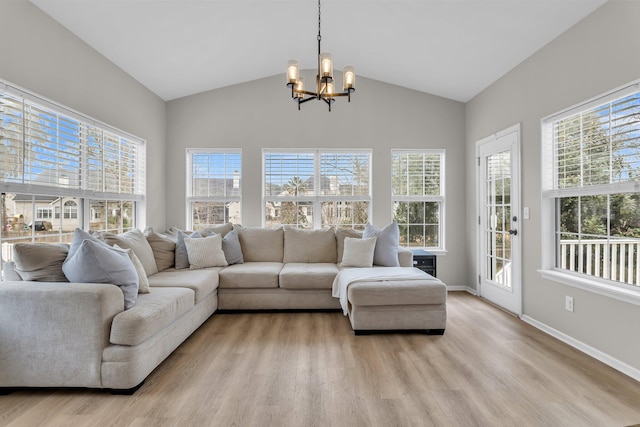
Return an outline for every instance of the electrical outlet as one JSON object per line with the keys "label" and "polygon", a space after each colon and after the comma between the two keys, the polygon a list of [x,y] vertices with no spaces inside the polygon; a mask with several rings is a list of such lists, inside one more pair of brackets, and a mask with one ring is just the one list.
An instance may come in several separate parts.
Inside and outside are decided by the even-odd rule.
{"label": "electrical outlet", "polygon": [[569,296],[565,296],[565,309],[568,311],[573,312],[574,310],[574,301],[573,297]]}

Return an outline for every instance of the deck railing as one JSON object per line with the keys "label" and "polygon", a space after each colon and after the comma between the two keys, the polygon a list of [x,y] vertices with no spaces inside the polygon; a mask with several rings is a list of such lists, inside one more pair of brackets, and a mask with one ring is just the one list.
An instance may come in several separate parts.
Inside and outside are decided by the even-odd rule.
{"label": "deck railing", "polygon": [[616,281],[640,287],[640,239],[628,238],[617,239],[569,240],[560,240],[560,268],[585,274]]}

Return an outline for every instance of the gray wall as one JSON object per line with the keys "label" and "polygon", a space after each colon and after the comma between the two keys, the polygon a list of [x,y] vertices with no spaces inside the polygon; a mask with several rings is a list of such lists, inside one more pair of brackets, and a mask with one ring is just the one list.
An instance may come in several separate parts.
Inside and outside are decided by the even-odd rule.
{"label": "gray wall", "polygon": [[[636,328],[640,317],[640,307],[542,279],[537,270],[541,265],[541,210],[541,149],[540,120],[544,117],[632,81],[640,77],[640,2],[626,1],[610,1],[532,56],[466,104],[466,164],[469,171],[474,169],[475,144],[478,140],[517,123],[522,123],[522,206],[530,207],[532,219],[521,222],[523,257],[523,304],[524,314],[640,370],[640,342]],[[468,233],[467,258],[475,263],[475,178],[473,172],[466,176],[466,191],[468,196],[466,221]],[[565,294],[575,297],[575,312],[564,311]],[[468,268],[467,275],[469,283],[474,283],[476,269]]]}
{"label": "gray wall", "polygon": [[105,123],[145,139],[147,143],[147,224],[162,229],[165,223],[165,178],[164,169],[166,154],[165,143],[166,106],[164,101],[151,92],[28,1],[24,0],[0,1],[0,78],[10,82],[97,119]]}
{"label": "gray wall", "polygon": [[[186,148],[214,147],[223,148],[240,147],[243,151],[243,226],[261,226],[261,148],[369,148],[373,150],[373,201],[372,222],[379,227],[391,221],[390,151],[394,148],[446,148],[446,247],[448,254],[438,258],[438,275],[450,285],[464,285],[466,278],[466,238],[463,228],[465,203],[464,188],[466,171],[457,166],[464,163],[464,104],[438,97],[360,77],[351,104],[342,99],[335,102],[331,114],[324,103],[311,100],[298,111],[285,84],[283,63],[283,74],[170,101],[167,108],[167,155],[171,165],[167,169],[167,224],[182,226],[186,223],[185,204]],[[336,75],[337,83],[341,84],[343,77]],[[307,80],[312,79],[308,71]]]}

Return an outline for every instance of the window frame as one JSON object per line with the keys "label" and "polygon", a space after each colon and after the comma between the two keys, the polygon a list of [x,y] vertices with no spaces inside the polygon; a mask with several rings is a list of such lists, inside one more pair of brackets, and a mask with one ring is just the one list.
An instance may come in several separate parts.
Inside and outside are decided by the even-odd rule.
{"label": "window frame", "polygon": [[[235,202],[239,203],[239,215],[238,220],[233,223],[241,224],[242,218],[242,183],[243,153],[241,148],[186,148],[186,225],[188,229],[193,229],[193,204],[198,202],[211,203],[231,203]],[[239,155],[240,159],[239,181],[238,185],[239,187],[238,196],[193,196],[193,154],[210,154],[235,155]],[[225,222],[234,222],[230,219],[225,216]],[[231,179],[235,179],[232,175]]]}
{"label": "window frame", "polygon": [[[438,228],[438,241],[439,245],[436,247],[422,247],[402,246],[411,249],[422,249],[437,254],[446,254],[446,235],[445,231],[446,213],[446,149],[392,149],[390,158],[391,180],[391,217],[395,219],[395,203],[400,202],[431,202],[438,203],[438,213],[439,217]],[[440,183],[439,187],[440,193],[436,195],[411,196],[407,195],[395,195],[393,185],[393,176],[394,170],[393,168],[394,156],[401,154],[418,154],[422,155],[429,154],[433,155],[435,154],[440,156]]]}
{"label": "window frame", "polygon": [[[271,202],[277,203],[286,202],[297,202],[310,203],[313,208],[313,224],[309,229],[324,229],[337,226],[335,225],[322,226],[322,204],[328,202],[339,202],[352,203],[363,202],[367,203],[367,222],[371,222],[372,206],[372,181],[373,149],[337,149],[324,149],[262,148],[262,186],[261,221],[262,227],[269,227],[266,223],[266,203]],[[295,196],[266,196],[266,174],[267,170],[266,159],[266,154],[313,154],[313,169],[314,191],[313,195]],[[322,195],[321,180],[322,171],[321,164],[321,158],[322,154],[343,154],[366,155],[368,159],[368,193],[364,195]],[[357,229],[364,228],[365,224]],[[300,229],[299,224],[294,225]],[[352,224],[357,226],[361,224]]]}
{"label": "window frame", "polygon": [[558,239],[559,228],[559,200],[563,197],[577,197],[631,193],[637,194],[638,181],[602,184],[569,188],[558,188],[557,181],[558,174],[555,159],[555,142],[553,134],[554,123],[580,113],[587,112],[606,104],[640,92],[640,80],[636,80],[561,111],[541,119],[541,187],[542,191],[541,204],[541,266],[538,271],[543,278],[559,283],[625,302],[640,306],[640,286],[626,284],[621,282],[573,271],[559,267],[560,259]]}

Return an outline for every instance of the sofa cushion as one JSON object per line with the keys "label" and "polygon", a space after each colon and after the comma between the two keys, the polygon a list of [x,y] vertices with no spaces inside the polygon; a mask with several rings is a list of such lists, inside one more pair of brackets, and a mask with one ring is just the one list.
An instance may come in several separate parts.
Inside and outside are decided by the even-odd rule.
{"label": "sofa cushion", "polygon": [[376,237],[364,238],[355,238],[345,237],[344,250],[342,261],[339,266],[343,268],[369,268],[373,265]]}
{"label": "sofa cushion", "polygon": [[284,239],[284,230],[281,228],[270,229],[272,228],[250,227],[238,227],[238,233],[244,260],[244,262],[274,262],[283,263]]}
{"label": "sofa cushion", "polygon": [[284,230],[284,254],[283,263],[336,263],[337,257],[336,240],[334,228],[314,230],[299,229],[294,227],[286,227]]}
{"label": "sofa cushion", "polygon": [[219,272],[223,269],[219,267],[195,270],[177,270],[173,268],[162,271],[148,278],[152,293],[156,288],[173,287],[181,287],[190,289],[195,292],[195,303],[197,304],[217,289],[219,282]]}
{"label": "sofa cushion", "polygon": [[198,269],[214,267],[223,267],[228,265],[222,247],[222,236],[219,234],[215,234],[202,238],[195,238],[185,237],[184,240],[187,251],[190,267],[190,269]]}
{"label": "sofa cushion", "polygon": [[283,264],[279,262],[246,262],[243,264],[237,264],[229,266],[220,271],[220,288],[277,288],[279,283],[279,274],[282,269]]}
{"label": "sofa cushion", "polygon": [[136,305],[131,309],[120,313],[114,317],[111,329],[110,340],[111,344],[128,345],[137,345],[163,329],[192,309],[194,305],[195,294],[191,289],[175,287],[171,288],[155,288],[151,293],[139,295]]}
{"label": "sofa cushion", "polygon": [[22,280],[35,281],[60,282],[66,282],[68,281],[62,270],[62,265],[68,255],[69,245],[62,243],[57,244],[47,243],[16,243],[13,247],[13,260],[15,263],[15,270]]}
{"label": "sofa cushion", "polygon": [[377,237],[375,248],[374,257],[374,264],[380,266],[391,267],[395,267],[399,266],[398,254],[399,238],[399,227],[396,222],[392,222],[381,229],[378,229],[370,224],[367,224],[363,233],[363,238]]}
{"label": "sofa cushion", "polygon": [[175,256],[176,242],[168,236],[156,233],[151,229],[146,230],[146,237],[152,250],[158,271],[162,271],[172,267],[175,265]]}
{"label": "sofa cushion", "polygon": [[119,286],[124,295],[124,307],[126,311],[135,304],[138,293],[139,279],[134,266],[126,252],[122,250],[114,248],[92,236],[80,229],[76,229],[70,249],[62,268],[65,275],[70,282],[89,283],[107,283]]}
{"label": "sofa cushion", "polygon": [[126,249],[129,248],[133,250],[143,266],[147,277],[158,272],[158,270],[154,256],[153,251],[146,238],[140,230],[135,229],[124,233],[116,235],[107,232],[103,234],[104,241],[110,245],[118,244],[122,248]]}
{"label": "sofa cushion", "polygon": [[286,263],[283,267],[280,273],[279,280],[279,287],[289,289],[331,289],[335,277],[339,270],[338,266],[334,263]]}
{"label": "sofa cushion", "polygon": [[344,241],[346,237],[355,238],[362,238],[362,231],[352,229],[344,228],[338,228],[336,231],[337,256],[337,264],[340,264],[342,261],[344,250]]}
{"label": "sofa cushion", "polygon": [[405,280],[377,282],[369,282],[365,281],[352,283],[348,288],[347,296],[349,301],[354,305],[365,306],[413,305],[446,304],[447,294],[446,285],[439,280],[426,275],[424,280]]}

